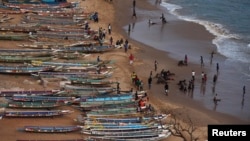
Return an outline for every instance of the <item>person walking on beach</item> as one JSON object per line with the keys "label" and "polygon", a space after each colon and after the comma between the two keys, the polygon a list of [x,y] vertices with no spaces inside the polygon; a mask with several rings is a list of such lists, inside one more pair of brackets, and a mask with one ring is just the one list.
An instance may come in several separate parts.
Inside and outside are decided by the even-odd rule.
{"label": "person walking on beach", "polygon": [[216,63],[216,70],[218,74],[219,71],[219,63]]}
{"label": "person walking on beach", "polygon": [[131,24],[129,24],[128,27],[128,33],[130,33],[131,29]]}
{"label": "person walking on beach", "polygon": [[135,8],[133,8],[133,13],[132,18],[137,18]]}
{"label": "person walking on beach", "polygon": [[213,83],[215,84],[217,81],[217,75],[215,74],[213,78]]}
{"label": "person walking on beach", "polygon": [[129,57],[130,63],[130,65],[132,65],[134,60],[134,55],[133,57],[132,52]]}
{"label": "person walking on beach", "polygon": [[200,56],[200,59],[201,67],[205,66],[204,65],[203,56]]}
{"label": "person walking on beach", "polygon": [[186,54],[185,53],[184,62],[186,66],[188,63],[188,58]]}
{"label": "person walking on beach", "polygon": [[162,12],[162,16],[159,18],[161,19],[163,24],[167,23],[167,22],[163,13]]}
{"label": "person walking on beach", "polygon": [[211,59],[213,59],[214,54],[215,54],[213,50],[211,53]]}
{"label": "person walking on beach", "polygon": [[164,89],[165,91],[165,93],[168,97],[169,89],[168,83],[165,83]]}
{"label": "person walking on beach", "polygon": [[133,8],[135,8],[136,4],[136,0],[133,0]]}
{"label": "person walking on beach", "polygon": [[155,60],[154,64],[155,68],[155,71],[157,71],[158,62]]}
{"label": "person walking on beach", "polygon": [[195,78],[195,72],[196,71],[192,70],[192,79],[194,82]]}
{"label": "person walking on beach", "polygon": [[150,90],[151,88],[152,82],[152,78],[151,75],[148,79],[148,86]]}
{"label": "person walking on beach", "polygon": [[110,23],[108,26],[108,32],[110,36],[111,34],[111,32],[112,28]]}
{"label": "person walking on beach", "polygon": [[214,102],[217,106],[218,101],[220,101],[222,100],[218,98],[218,95],[217,92],[213,99]]}
{"label": "person walking on beach", "polygon": [[244,84],[243,89],[243,97],[245,95],[246,89]]}
{"label": "person walking on beach", "polygon": [[113,43],[113,39],[111,35],[110,40],[110,45],[114,44]]}

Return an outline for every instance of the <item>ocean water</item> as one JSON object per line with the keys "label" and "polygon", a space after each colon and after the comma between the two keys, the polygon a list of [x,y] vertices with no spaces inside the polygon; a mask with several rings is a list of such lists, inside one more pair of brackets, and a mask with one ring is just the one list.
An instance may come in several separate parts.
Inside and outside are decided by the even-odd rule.
{"label": "ocean water", "polygon": [[[141,9],[137,9],[137,15],[145,18],[144,20],[133,23],[133,29],[129,36],[138,41],[158,49],[169,52],[171,57],[176,59],[180,58],[184,58],[185,51],[187,51],[189,46],[192,47],[195,52],[189,52],[188,56],[191,62],[199,64],[199,56],[204,54],[206,63],[205,67],[212,69],[212,71],[208,73],[209,82],[204,86],[200,84],[196,84],[194,93],[191,98],[201,102],[209,109],[238,117],[250,121],[250,25],[250,0],[168,0],[162,0],[161,4],[156,4],[157,0],[147,0],[154,5],[167,12],[171,13],[174,18],[168,15],[167,19],[170,23],[164,26],[157,24],[151,27],[147,26],[148,18],[160,23],[159,15],[162,13],[158,11],[149,11]],[[182,41],[178,42],[174,33],[176,31],[171,31],[171,27],[176,23],[177,25],[176,19],[197,23],[205,27],[208,32],[212,33],[216,37],[210,42],[217,47],[217,52],[224,56],[221,58],[215,58],[218,60],[212,60],[219,62],[220,66],[220,71],[218,81],[214,86],[211,79],[216,72],[215,69],[215,62],[213,64],[207,65],[209,61],[209,53],[203,51],[202,47],[197,47],[197,44],[209,46],[206,42],[200,41],[190,41],[183,36],[179,37]],[[217,106],[213,105],[212,100],[216,92],[222,100]],[[246,86],[246,93],[243,97],[242,92],[243,86]],[[176,46],[173,48],[170,46]]]}
{"label": "ocean water", "polygon": [[244,72],[249,79],[250,65],[249,65],[250,61],[250,7],[250,0],[239,0],[241,1],[235,0],[169,0],[167,1],[163,0],[160,6],[166,7],[171,13],[179,18],[187,21],[191,21],[205,26],[207,30],[211,33],[217,37],[212,41],[217,47],[218,52],[227,57],[229,61],[235,62],[244,65],[248,66],[248,68]]}

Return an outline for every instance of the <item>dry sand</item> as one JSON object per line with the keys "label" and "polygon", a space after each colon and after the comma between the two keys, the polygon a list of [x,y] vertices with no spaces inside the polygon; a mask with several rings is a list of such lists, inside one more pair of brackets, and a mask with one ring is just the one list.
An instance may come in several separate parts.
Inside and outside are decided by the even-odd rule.
{"label": "dry sand", "polygon": [[[124,26],[135,21],[131,18],[132,14],[132,0],[113,0],[113,3],[105,2],[105,0],[86,0],[81,1],[81,5],[88,12],[98,11],[100,19],[99,23],[90,22],[90,27],[97,30],[100,27],[107,29],[109,23],[111,23],[113,30],[111,35],[115,41],[122,38],[124,39],[128,39],[132,47],[126,54],[123,49],[117,49],[114,51],[101,54],[94,54],[89,56],[88,59],[95,59],[98,55],[103,59],[110,59],[115,60],[115,68],[113,78],[120,81],[122,90],[129,90],[132,86],[130,79],[130,74],[134,71],[138,74],[139,78],[143,80],[144,84],[144,89],[149,91],[148,92],[150,99],[150,103],[157,109],[159,113],[170,113],[177,116],[177,117],[183,125],[187,125],[184,123],[190,118],[197,129],[194,134],[202,141],[207,140],[207,124],[228,124],[247,123],[246,121],[242,121],[234,117],[208,110],[196,102],[187,97],[183,97],[177,86],[178,80],[190,77],[191,71],[193,68],[196,72],[200,72],[200,66],[192,64],[189,65],[184,72],[182,67],[177,67],[177,61],[167,57],[168,53],[160,51],[130,39],[127,34],[122,28]],[[8,141],[13,141],[17,139],[73,139],[80,138],[83,136],[79,133],[59,134],[36,134],[24,133],[17,130],[19,128],[26,125],[78,125],[74,120],[80,113],[80,112],[69,107],[61,107],[64,108],[74,110],[74,113],[63,117],[50,119],[21,119],[17,118],[11,119],[4,119],[0,120],[0,132],[1,140]],[[159,67],[157,72],[166,67],[166,63],[169,70],[175,73],[174,80],[169,82],[170,88],[170,92],[169,96],[165,96],[163,90],[163,85],[159,84],[156,84],[156,79],[153,79],[153,85],[151,90],[147,89],[147,79],[151,70],[154,68],[154,60],[159,61]],[[41,90],[42,86],[38,84],[36,80],[26,76],[20,76],[0,75],[1,82],[0,83],[1,88],[8,89],[16,88],[23,89],[34,89]],[[187,29],[190,27],[195,28],[199,34],[205,36],[192,36],[192,38],[203,38],[209,40],[213,37],[206,32],[204,28],[195,24],[190,23],[183,25]],[[155,10],[155,8],[143,0],[144,1],[137,1],[138,8],[142,8]],[[0,41],[2,47],[10,47],[15,48],[16,42],[4,41]],[[133,53],[135,57],[135,61],[133,65],[129,65],[128,57],[130,53]],[[168,141],[177,141],[182,139],[172,136],[165,140]],[[49,83],[47,89],[56,88],[59,84]],[[107,40],[111,37],[108,34]],[[157,73],[153,71],[153,76]],[[137,20],[140,20],[139,15]]]}

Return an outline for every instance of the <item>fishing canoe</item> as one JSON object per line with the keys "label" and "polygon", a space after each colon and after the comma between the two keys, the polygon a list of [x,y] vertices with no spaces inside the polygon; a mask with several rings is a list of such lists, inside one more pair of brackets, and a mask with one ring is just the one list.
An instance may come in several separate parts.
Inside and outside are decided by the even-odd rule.
{"label": "fishing canoe", "polygon": [[83,91],[89,91],[93,92],[93,91],[97,92],[101,93],[99,92],[104,92],[108,90],[116,91],[116,88],[112,87],[108,86],[110,87],[96,87],[92,86],[90,87],[82,85],[76,85],[66,84],[62,84],[61,87],[62,88],[65,90],[69,90],[70,92],[70,90]]}
{"label": "fishing canoe", "polygon": [[113,47],[115,46],[104,45],[106,46],[96,46],[88,47],[84,46],[80,47],[74,47],[60,48],[56,49],[59,51],[68,52],[74,52],[89,53],[100,53],[110,51],[116,48]]}
{"label": "fishing canoe", "polygon": [[132,124],[130,123],[147,123],[154,122],[158,122],[161,120],[158,120],[153,117],[135,117],[119,118],[120,117],[113,118],[115,117],[109,118],[101,118],[103,117],[95,118],[82,118],[78,117],[77,121],[80,123],[84,123],[85,125],[90,124],[98,124],[113,123],[113,124],[115,123],[119,124],[120,123],[128,124],[128,123]]}
{"label": "fishing canoe", "polygon": [[82,118],[84,119],[86,123],[93,122],[106,123],[104,122],[119,123],[141,123],[147,121],[159,121],[165,119],[170,116],[170,114],[166,115],[167,114],[158,114],[160,115],[144,116],[128,117],[118,117],[114,118],[114,117],[105,118],[101,117],[93,118]]}
{"label": "fishing canoe", "polygon": [[77,131],[79,131],[83,128],[80,126],[25,126],[24,128],[23,126],[23,131],[28,132],[43,133],[67,133]]}
{"label": "fishing canoe", "polygon": [[10,25],[2,26],[0,27],[0,31],[5,31],[18,32],[27,33],[41,31],[49,31],[50,29],[46,26],[42,26],[36,23],[32,23],[30,24],[22,24]]}
{"label": "fishing canoe", "polygon": [[37,72],[46,71],[50,71],[54,69],[52,67],[44,66],[37,66],[39,67],[33,66],[0,66],[0,73],[16,74],[29,74]]}
{"label": "fishing canoe", "polygon": [[57,57],[55,58],[70,60],[76,59],[81,57],[81,54],[75,53],[63,53],[57,52],[55,56]]}
{"label": "fishing canoe", "polygon": [[82,133],[87,135],[96,136],[126,136],[130,135],[130,136],[134,135],[132,136],[143,135],[148,135],[157,134],[169,132],[169,130],[165,129],[153,129],[151,130],[134,131],[120,132],[107,132],[97,131],[93,131],[91,132],[87,130],[83,130]]}
{"label": "fishing canoe", "polygon": [[60,78],[66,80],[69,78],[83,78],[88,79],[86,78],[93,79],[102,79],[107,78],[112,76],[112,72],[111,72],[104,74],[90,74],[82,72],[83,73],[78,73],[62,72],[37,72],[39,73],[35,73],[31,75],[39,78]]}
{"label": "fishing canoe", "polygon": [[29,63],[33,60],[38,61],[48,61],[53,59],[54,58],[50,56],[48,57],[41,57],[25,56],[0,56],[0,62],[16,63]]}
{"label": "fishing canoe", "polygon": [[108,104],[96,106],[91,107],[90,109],[84,108],[81,109],[85,111],[88,110],[94,111],[97,110],[107,110],[117,108],[115,109],[126,108],[136,107],[137,106],[136,102],[132,101],[130,102],[124,103],[112,104]]}
{"label": "fishing canoe", "polygon": [[64,104],[57,102],[45,102],[41,101],[37,102],[18,102],[12,101],[14,102],[9,102],[8,104],[8,108],[15,108],[30,109],[49,109],[59,107],[63,105],[64,105]]}
{"label": "fishing canoe", "polygon": [[165,133],[161,133],[157,134],[159,133],[148,135],[141,135],[141,134],[129,136],[130,135],[126,136],[124,135],[118,136],[103,136],[105,137],[97,136],[92,136],[91,139],[100,140],[112,140],[127,141],[157,141],[162,140],[170,136],[171,134],[171,132],[167,132]]}
{"label": "fishing canoe", "polygon": [[5,56],[50,56],[52,55],[52,51],[49,49],[0,49],[0,55]]}
{"label": "fishing canoe", "polygon": [[130,108],[126,109],[120,109],[120,111],[97,111],[99,112],[92,111],[86,112],[86,116],[88,117],[95,116],[102,116],[111,115],[115,115],[119,116],[120,114],[120,116],[130,114],[136,114],[137,112],[137,108]]}
{"label": "fishing canoe", "polygon": [[97,109],[91,109],[91,112],[103,113],[106,112],[111,112],[126,111],[136,111],[137,109],[137,107],[133,106],[135,107],[123,107],[119,108],[121,107],[115,108],[111,108],[99,109],[95,108]]}
{"label": "fishing canoe", "polygon": [[61,90],[39,90],[41,91],[37,90],[29,90],[31,91],[25,90],[10,90],[6,91],[0,91],[0,97],[13,97],[14,95],[31,96],[42,96],[53,95],[59,92]]}
{"label": "fishing canoe", "polygon": [[110,127],[96,126],[88,126],[90,127],[86,126],[85,125],[84,130],[88,130],[94,132],[94,131],[105,132],[124,132],[139,131],[153,130],[162,129],[166,129],[170,126],[162,125],[152,125],[148,126],[115,126],[111,127],[110,125]]}
{"label": "fishing canoe", "polygon": [[106,86],[104,85],[109,85],[118,83],[117,81],[109,80],[96,80],[92,79],[76,78],[71,77],[67,79],[72,82],[70,83],[73,84],[77,84],[88,85],[92,85],[92,86],[96,85],[98,86],[102,85]]}
{"label": "fishing canoe", "polygon": [[125,94],[118,94],[114,95],[100,96],[95,96],[81,97],[81,102],[92,102],[107,101],[117,101],[126,100],[130,100],[134,99],[134,95],[133,97],[132,93],[129,93]]}
{"label": "fishing canoe", "polygon": [[17,1],[18,2],[12,3],[11,2],[3,4],[7,7],[12,8],[16,8],[18,9],[23,8],[27,8],[31,7],[36,8],[52,8],[50,9],[57,8],[70,8],[74,7],[74,4],[70,2],[63,2],[51,4],[43,3],[41,3],[37,1],[36,2],[34,1],[35,2],[30,1],[30,3],[26,3],[22,1],[21,3]]}
{"label": "fishing canoe", "polygon": [[23,118],[24,117],[28,118],[43,117],[50,117],[63,116],[63,115],[71,113],[73,111],[65,110],[41,110],[25,111],[17,111],[7,110],[9,111],[5,111],[4,114],[5,117],[19,117]]}
{"label": "fishing canoe", "polygon": [[15,101],[26,102],[35,102],[39,101],[48,102],[67,102],[74,101],[75,99],[75,97],[66,97],[50,96],[27,96],[19,95],[16,95],[12,96],[11,100]]}
{"label": "fishing canoe", "polygon": [[74,66],[79,67],[90,67],[99,65],[99,63],[97,62],[90,62],[82,63],[78,63],[64,62],[66,63],[62,62],[50,62],[38,61],[34,60],[30,62],[32,63],[31,64],[34,66],[57,66],[72,67],[76,67]]}
{"label": "fishing canoe", "polygon": [[21,47],[28,48],[45,49],[52,49],[52,47],[55,51],[58,48],[60,48],[72,47],[79,46],[86,46],[97,45],[98,43],[99,42],[91,41],[78,41],[78,42],[70,44],[68,43],[63,43],[47,42],[35,42],[32,44],[20,44],[17,46]]}
{"label": "fishing canoe", "polygon": [[58,71],[65,72],[84,72],[89,74],[101,74],[110,73],[108,72],[112,71],[113,67],[110,66],[102,67],[99,73],[98,73],[97,68],[96,66],[86,67],[81,67],[77,66],[73,67],[62,67],[58,66],[60,67],[54,68]]}
{"label": "fishing canoe", "polygon": [[105,105],[118,104],[122,104],[129,103],[135,101],[132,99],[128,99],[124,100],[119,100],[113,101],[115,100],[107,101],[98,101],[92,102],[94,101],[90,102],[80,102],[80,107],[86,109],[88,109],[94,107]]}
{"label": "fishing canoe", "polygon": [[15,41],[28,40],[29,39],[29,35],[27,34],[19,34],[7,33],[3,33],[1,34],[0,35],[0,40],[11,40]]}
{"label": "fishing canoe", "polygon": [[114,88],[108,89],[106,89],[100,90],[88,88],[90,89],[86,90],[88,89],[84,90],[65,90],[58,93],[57,94],[57,95],[62,96],[74,96],[78,97],[85,96],[93,96],[104,95],[109,94],[115,91],[115,89]]}

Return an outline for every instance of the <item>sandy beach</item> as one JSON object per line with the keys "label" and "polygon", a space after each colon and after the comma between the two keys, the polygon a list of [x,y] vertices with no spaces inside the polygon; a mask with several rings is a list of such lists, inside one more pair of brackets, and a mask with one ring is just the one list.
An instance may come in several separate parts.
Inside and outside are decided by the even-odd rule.
{"label": "sandy beach", "polygon": [[[204,106],[200,103],[192,99],[192,93],[186,94],[179,90],[177,83],[182,79],[190,80],[192,69],[197,73],[197,81],[194,82],[199,86],[201,82],[200,74],[203,70],[204,72],[215,71],[210,68],[205,68],[201,69],[200,65],[194,63],[190,63],[186,66],[178,67],[177,63],[180,59],[184,59],[184,56],[171,56],[171,51],[168,52],[156,49],[143,43],[134,40],[130,37],[138,35],[133,35],[133,30],[142,29],[137,25],[143,25],[149,14],[153,17],[163,11],[160,7],[152,5],[146,1],[142,0],[137,0],[136,7],[137,15],[136,19],[132,17],[132,0],[115,0],[111,3],[104,0],[85,0],[81,2],[81,7],[85,9],[89,12],[97,11],[101,20],[97,23],[90,21],[90,27],[97,30],[100,27],[107,29],[109,22],[112,26],[112,34],[106,36],[106,41],[112,36],[114,41],[127,38],[131,47],[126,54],[123,49],[117,49],[111,52],[100,54],[92,54],[86,59],[96,59],[97,55],[104,59],[110,59],[115,60],[115,67],[113,79],[119,80],[121,89],[124,90],[135,89],[131,82],[130,75],[134,71],[144,83],[144,90],[148,90],[149,101],[159,113],[173,114],[183,126],[187,125],[187,121],[190,119],[193,125],[197,128],[194,133],[194,136],[199,138],[198,141],[203,141],[207,139],[207,125],[212,124],[249,124],[250,120],[245,120],[209,109]],[[35,139],[78,139],[84,137],[80,133],[60,134],[30,134],[18,131],[19,128],[26,125],[78,125],[74,120],[81,112],[71,107],[61,107],[63,108],[73,110],[74,113],[63,117],[50,119],[21,119],[17,118],[11,119],[0,119],[0,132],[1,140],[8,141],[14,141],[18,139],[24,139],[28,140]],[[175,21],[173,17],[171,22],[171,14],[165,13],[170,19],[167,27],[170,33],[176,36],[166,36],[172,42],[166,45],[176,49],[178,45],[173,43],[186,44],[180,40],[188,38],[196,42],[205,42],[210,48],[205,51],[208,53],[205,59],[207,64],[210,51],[216,50],[214,46],[210,43],[213,37],[203,26],[192,23]],[[0,74],[0,85],[1,89],[9,89],[13,88],[20,89],[36,89],[41,90],[43,87],[35,80],[26,76],[13,76]],[[157,79],[153,77],[152,89],[148,89],[147,81],[151,70],[154,76],[163,69],[174,72],[173,80],[168,81],[170,91],[168,97],[164,93],[164,85],[156,83]],[[16,48],[18,42],[6,41],[0,41],[2,47]],[[59,83],[49,83],[46,89],[56,88],[59,87]],[[128,57],[132,53],[135,57],[134,65],[130,65]],[[178,137],[171,136],[165,141],[181,141],[182,139]],[[130,35],[125,29],[128,24],[132,24],[132,31]],[[157,71],[154,71],[154,63],[155,59],[159,63]],[[216,54],[216,57],[223,60],[223,56]],[[161,28],[157,26],[149,29],[152,30]],[[208,78],[211,83],[212,78],[211,74]],[[145,27],[141,30],[148,30]],[[192,50],[186,53],[192,53]],[[155,36],[152,33],[151,37]],[[196,50],[195,45],[193,50]]]}

